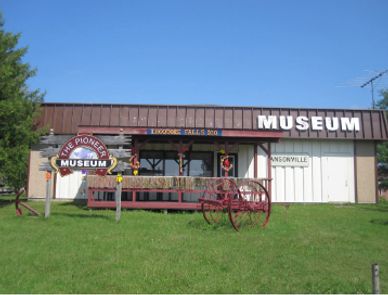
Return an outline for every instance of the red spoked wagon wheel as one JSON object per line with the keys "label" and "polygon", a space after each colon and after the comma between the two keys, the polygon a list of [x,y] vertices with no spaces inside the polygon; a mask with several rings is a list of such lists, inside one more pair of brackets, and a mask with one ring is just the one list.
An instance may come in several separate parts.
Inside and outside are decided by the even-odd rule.
{"label": "red spoked wagon wheel", "polygon": [[232,180],[228,179],[216,179],[216,180],[209,182],[200,200],[201,202],[201,207],[204,218],[209,224],[220,223],[224,215],[224,211],[226,210],[229,198],[233,197],[237,193],[237,188],[235,184]]}
{"label": "red spoked wagon wheel", "polygon": [[240,189],[242,195],[246,194],[245,198],[249,200],[250,210],[250,214],[252,225],[256,225],[261,223],[262,227],[265,227],[269,220],[271,211],[271,202],[269,194],[267,190],[260,181],[253,180],[247,180],[241,184]]}
{"label": "red spoked wagon wheel", "polygon": [[219,201],[212,203],[209,201],[203,201],[201,205],[203,216],[207,223],[211,224],[216,223],[220,223],[222,219],[224,209],[222,205]]}
{"label": "red spoked wagon wheel", "polygon": [[250,208],[248,200],[244,200],[243,196],[237,193],[234,197],[229,200],[228,209],[228,213],[229,219],[232,225],[237,232],[243,225],[251,225]]}
{"label": "red spoked wagon wheel", "polygon": [[260,223],[264,215],[264,219],[262,225],[264,227],[268,223],[271,210],[271,204],[270,197],[266,189],[259,181],[251,180],[241,181],[238,185],[239,197],[240,198],[231,200],[228,210],[229,218],[234,228],[238,231],[242,225],[249,225],[254,226]]}

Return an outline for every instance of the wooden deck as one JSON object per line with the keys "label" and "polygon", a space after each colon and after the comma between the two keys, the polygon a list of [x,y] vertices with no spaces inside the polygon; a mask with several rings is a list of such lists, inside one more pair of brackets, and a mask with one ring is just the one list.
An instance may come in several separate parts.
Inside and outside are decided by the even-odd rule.
{"label": "wooden deck", "polygon": [[[185,200],[185,194],[196,195],[198,200],[205,192],[210,184],[223,179],[218,177],[198,177],[176,176],[165,176],[161,177],[151,176],[123,176],[122,189],[122,194],[126,196],[125,200],[122,196],[121,208],[144,209],[164,209],[187,210],[200,210],[200,204],[196,199],[189,201]],[[116,204],[113,195],[116,187],[115,176],[87,176],[88,200],[88,208],[115,208]],[[141,200],[140,195],[148,193],[168,194],[174,194],[178,197],[174,200]],[[244,185],[244,182],[251,180],[247,178],[233,178],[238,185]],[[267,189],[269,187],[270,179],[253,179],[260,180]],[[105,197],[108,195],[102,193],[111,193],[111,197],[109,200]],[[100,194],[105,196],[103,199],[95,196]]]}

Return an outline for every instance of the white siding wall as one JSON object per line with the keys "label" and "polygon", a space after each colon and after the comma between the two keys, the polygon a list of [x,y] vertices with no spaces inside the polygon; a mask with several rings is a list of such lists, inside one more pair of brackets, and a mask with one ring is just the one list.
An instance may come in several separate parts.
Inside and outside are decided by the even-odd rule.
{"label": "white siding wall", "polygon": [[[354,147],[353,142],[345,141],[284,140],[271,146],[272,154],[291,155],[309,155],[309,165],[306,167],[292,167],[272,166],[272,198],[274,202],[355,202],[354,165]],[[266,157],[259,147],[258,152],[258,177],[266,177]]]}
{"label": "white siding wall", "polygon": [[[309,156],[309,165],[306,167],[272,167],[272,197],[274,202],[355,202],[354,163],[354,147],[353,142],[345,141],[324,141],[302,140],[282,140],[281,142],[271,145],[272,154],[301,154]],[[57,175],[56,190],[56,199],[65,199],[86,198],[82,181],[83,177],[80,171],[64,177]],[[254,150],[252,145],[240,145],[238,151],[238,176],[254,178]],[[267,177],[267,165],[265,153],[258,147],[258,178]],[[214,151],[214,173],[216,176],[217,170],[216,163],[218,154]],[[200,150],[211,150],[211,147],[207,146]]]}
{"label": "white siding wall", "polygon": [[56,193],[55,195],[56,199],[86,199],[87,197],[85,191],[83,180],[84,177],[80,171],[74,171],[72,174],[62,177],[58,173],[56,180]]}
{"label": "white siding wall", "polygon": [[253,178],[254,176],[254,165],[253,161],[254,155],[254,150],[253,145],[239,145],[238,158],[238,177]]}

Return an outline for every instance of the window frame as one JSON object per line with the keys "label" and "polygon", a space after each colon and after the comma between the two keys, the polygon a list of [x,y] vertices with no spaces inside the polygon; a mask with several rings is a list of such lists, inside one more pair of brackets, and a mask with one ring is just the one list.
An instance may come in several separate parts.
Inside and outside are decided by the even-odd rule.
{"label": "window frame", "polygon": [[[151,152],[160,153],[161,155],[162,166],[163,168],[161,177],[162,176],[169,176],[167,175],[166,174],[166,165],[165,161],[168,160],[166,159],[171,160],[170,156],[167,158],[166,155],[170,153],[176,153],[176,158],[174,159],[177,164],[177,168],[179,166],[178,157],[178,152],[173,150],[141,150],[139,153],[139,160],[145,159],[148,163],[149,162],[148,158],[144,158],[144,153]],[[192,160],[199,160],[197,159],[192,159],[191,156],[193,154],[206,154],[210,155],[211,162],[212,164],[210,168],[211,168],[211,176],[198,176],[201,177],[210,177],[214,176],[214,152],[210,151],[189,151],[185,153],[185,157],[184,160],[188,161],[183,165],[187,167],[186,171],[186,175],[181,175],[184,176],[190,176],[190,164]],[[142,175],[141,170],[141,166],[139,170],[139,175]]]}

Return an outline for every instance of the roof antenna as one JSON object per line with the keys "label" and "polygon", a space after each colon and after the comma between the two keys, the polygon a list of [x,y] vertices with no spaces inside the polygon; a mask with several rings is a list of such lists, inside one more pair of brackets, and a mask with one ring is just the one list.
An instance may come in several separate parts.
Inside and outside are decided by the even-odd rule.
{"label": "roof antenna", "polygon": [[373,82],[377,79],[384,75],[384,74],[388,72],[388,69],[379,73],[370,79],[366,82],[361,85],[360,87],[363,88],[367,85],[370,84],[371,86],[372,105],[372,109],[375,109],[376,107],[376,105],[374,97],[374,84]]}

